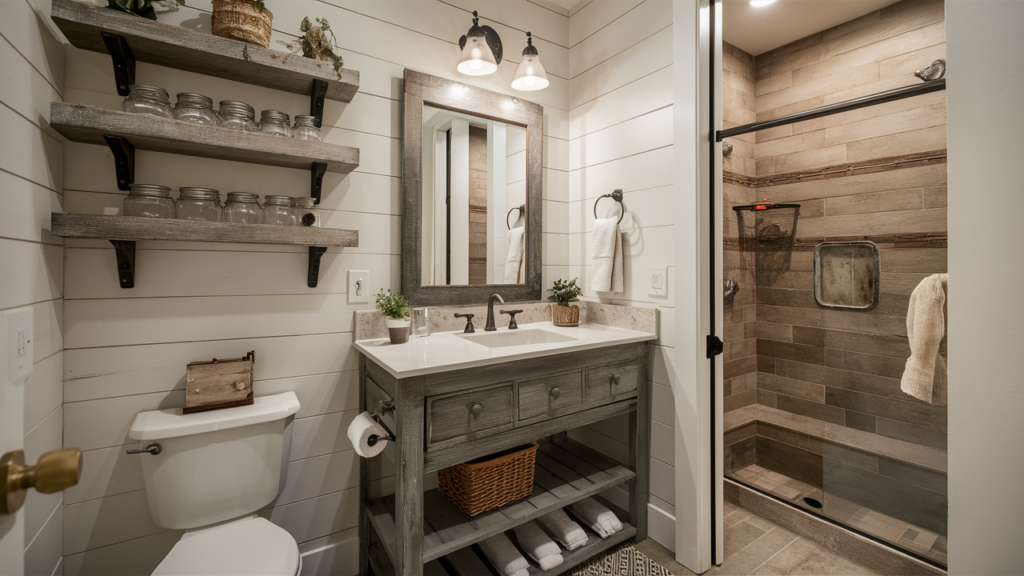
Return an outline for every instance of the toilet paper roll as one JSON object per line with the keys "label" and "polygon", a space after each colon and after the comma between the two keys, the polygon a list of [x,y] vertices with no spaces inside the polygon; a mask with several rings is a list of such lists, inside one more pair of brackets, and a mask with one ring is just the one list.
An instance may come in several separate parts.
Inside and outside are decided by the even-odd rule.
{"label": "toilet paper roll", "polygon": [[[348,428],[347,434],[357,454],[364,458],[371,458],[377,456],[385,449],[387,442],[384,438],[389,435],[386,429],[375,420],[370,413],[364,411],[356,416]],[[377,436],[378,440],[371,447],[369,440],[371,436]]]}

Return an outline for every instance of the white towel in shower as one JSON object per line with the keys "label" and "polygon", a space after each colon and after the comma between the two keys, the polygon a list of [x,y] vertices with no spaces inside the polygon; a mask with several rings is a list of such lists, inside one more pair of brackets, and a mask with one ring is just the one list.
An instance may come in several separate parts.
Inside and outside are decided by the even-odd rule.
{"label": "white towel in shower", "polygon": [[908,337],[911,349],[911,355],[907,362],[901,381],[901,390],[905,393],[926,402],[937,405],[946,405],[948,401],[947,388],[947,369],[943,359],[939,352],[941,342],[944,336],[944,308],[948,278],[948,274],[937,274],[925,278],[914,290],[911,295],[907,319]]}
{"label": "white towel in shower", "polygon": [[583,546],[587,544],[588,538],[585,532],[577,523],[570,519],[563,509],[558,509],[537,519],[548,534],[570,551]]}
{"label": "white towel in shower", "polygon": [[507,255],[504,272],[504,283],[509,284],[516,284],[525,282],[524,274],[525,262],[525,248],[524,244],[525,238],[525,226],[513,228],[509,230],[507,240]]}
{"label": "white towel in shower", "polygon": [[606,538],[623,528],[621,522],[613,512],[602,505],[592,498],[586,498],[572,504],[570,508],[575,515],[582,520],[596,533],[602,538]]}
{"label": "white towel in shower", "polygon": [[536,521],[531,521],[517,526],[513,529],[520,546],[544,571],[548,571],[562,564],[564,560],[559,547],[543,530]]}
{"label": "white towel in shower", "polygon": [[529,563],[519,552],[503,532],[478,543],[481,549],[494,567],[505,576],[527,576],[529,572]]}
{"label": "white towel in shower", "polygon": [[623,282],[623,259],[621,235],[616,218],[596,219],[593,235],[591,289],[597,292],[620,292],[624,291]]}

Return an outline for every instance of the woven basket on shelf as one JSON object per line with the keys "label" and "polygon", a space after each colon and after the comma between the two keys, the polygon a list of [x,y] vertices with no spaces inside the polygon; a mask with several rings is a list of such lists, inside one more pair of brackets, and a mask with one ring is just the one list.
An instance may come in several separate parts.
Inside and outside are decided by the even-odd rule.
{"label": "woven basket on shelf", "polygon": [[268,48],[270,43],[273,15],[270,10],[265,8],[261,11],[249,0],[213,0],[212,33],[217,36],[239,40]]}
{"label": "woven basket on shelf", "polygon": [[535,444],[530,446],[487,458],[442,469],[438,471],[439,490],[462,511],[470,517],[532,495],[536,453],[539,446]]}

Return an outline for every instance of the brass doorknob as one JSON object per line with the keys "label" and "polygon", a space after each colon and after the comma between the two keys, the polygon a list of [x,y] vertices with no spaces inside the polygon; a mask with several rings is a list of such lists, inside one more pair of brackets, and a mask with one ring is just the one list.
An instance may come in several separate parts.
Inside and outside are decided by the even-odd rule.
{"label": "brass doorknob", "polygon": [[23,504],[29,488],[33,488],[42,493],[55,493],[76,485],[80,480],[82,464],[82,451],[76,447],[48,452],[42,455],[35,466],[26,466],[24,462],[24,452],[20,450],[7,453],[0,457],[0,514],[12,514],[18,511]]}

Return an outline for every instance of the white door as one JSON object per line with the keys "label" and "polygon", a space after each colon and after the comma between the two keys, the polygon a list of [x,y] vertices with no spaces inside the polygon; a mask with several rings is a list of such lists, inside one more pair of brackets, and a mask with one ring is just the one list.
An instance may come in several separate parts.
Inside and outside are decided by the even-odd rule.
{"label": "white door", "polygon": [[[0,456],[11,451],[23,449],[24,388],[25,381],[21,380],[15,384],[8,384],[0,379]],[[20,575],[24,573],[23,555],[24,551],[24,508],[13,515],[0,515],[0,575]]]}

